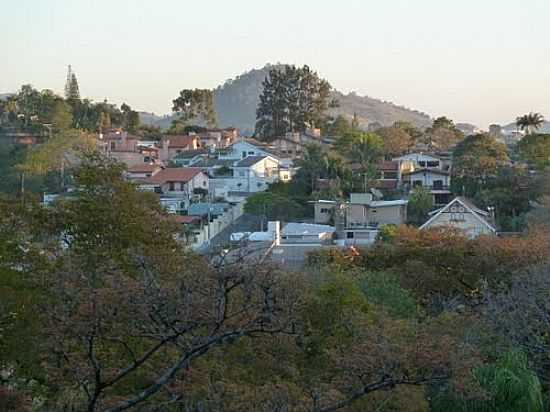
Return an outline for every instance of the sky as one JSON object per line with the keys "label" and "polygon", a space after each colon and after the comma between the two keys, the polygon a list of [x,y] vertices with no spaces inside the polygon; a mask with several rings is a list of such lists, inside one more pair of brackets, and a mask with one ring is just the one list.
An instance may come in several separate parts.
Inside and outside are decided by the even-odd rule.
{"label": "sky", "polygon": [[164,114],[170,111],[172,99],[184,88],[213,88],[245,71],[272,63],[308,64],[337,89],[347,93],[353,91],[426,112],[433,116],[446,115],[458,122],[469,122],[485,128],[491,123],[507,123],[528,111],[538,111],[550,119],[550,0],[540,0],[230,0],[0,0],[0,93],[16,91],[23,83],[62,92],[69,63],[77,75],[82,95],[97,101],[105,98],[114,103],[126,102],[135,109]]}

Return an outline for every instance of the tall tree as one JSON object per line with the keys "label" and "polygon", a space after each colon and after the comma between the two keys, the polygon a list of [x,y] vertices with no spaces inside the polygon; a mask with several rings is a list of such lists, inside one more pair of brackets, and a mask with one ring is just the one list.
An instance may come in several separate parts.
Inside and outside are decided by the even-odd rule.
{"label": "tall tree", "polygon": [[520,130],[525,131],[527,135],[533,133],[539,129],[543,125],[544,121],[544,117],[540,113],[536,113],[530,112],[530,113],[516,118],[516,125]]}
{"label": "tall tree", "polygon": [[65,87],[65,97],[70,103],[80,100],[80,94],[79,87],[76,75],[72,70],[71,64],[68,66],[67,77]]}
{"label": "tall tree", "polygon": [[383,149],[384,145],[383,141],[377,134],[358,131],[352,131],[344,136],[339,142],[338,151],[352,162],[359,166],[359,173],[362,179],[362,190],[367,191],[373,180],[376,176],[377,172],[376,166],[383,155]]}
{"label": "tall tree", "polygon": [[384,145],[384,153],[389,159],[393,156],[399,156],[405,153],[413,146],[414,142],[413,137],[407,133],[407,131],[403,128],[393,126],[391,127],[385,127],[378,130],[375,132],[383,139]]}
{"label": "tall tree", "polygon": [[464,139],[464,134],[456,128],[454,122],[446,117],[440,117],[434,120],[432,127],[428,128],[425,133],[425,142],[430,148],[438,150],[449,150],[462,140]]}
{"label": "tall tree", "polygon": [[215,127],[217,124],[217,118],[213,102],[213,91],[208,89],[185,89],[180,91],[179,96],[173,100],[173,112],[177,114],[181,120],[185,123],[192,121],[201,123],[205,123],[209,127]]}
{"label": "tall tree", "polygon": [[286,65],[284,69],[272,68],[263,83],[263,90],[257,110],[256,135],[265,140],[269,140],[275,137],[283,135],[288,132],[304,132],[306,128],[325,127],[329,119],[327,113],[329,108],[336,106],[337,102],[330,99],[331,86],[327,81],[321,78],[307,66],[299,68],[293,65]]}

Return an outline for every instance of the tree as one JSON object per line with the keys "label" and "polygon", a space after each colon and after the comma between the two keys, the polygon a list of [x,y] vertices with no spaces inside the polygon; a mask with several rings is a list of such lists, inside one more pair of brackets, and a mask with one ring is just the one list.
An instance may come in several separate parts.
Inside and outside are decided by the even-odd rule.
{"label": "tree", "polygon": [[476,134],[468,137],[458,144],[453,152],[453,175],[458,178],[464,178],[484,182],[490,177],[495,176],[498,168],[507,164],[509,160],[506,146],[496,141],[494,137],[486,134]]}
{"label": "tree", "polygon": [[58,100],[55,104],[52,115],[51,122],[57,132],[63,131],[67,130],[71,128],[73,123],[73,116],[71,112],[71,108],[68,104],[61,100]]}
{"label": "tree", "polygon": [[464,136],[462,132],[456,128],[453,121],[445,117],[440,117],[435,119],[431,127],[426,130],[425,135],[425,142],[430,148],[440,150],[448,150],[454,146],[464,138]]}
{"label": "tree", "polygon": [[331,85],[325,80],[321,78],[307,66],[300,68],[289,64],[283,68],[272,68],[263,83],[263,88],[256,114],[257,119],[255,134],[266,141],[279,136],[283,136],[288,132],[304,132],[306,128],[325,127],[329,119],[327,114],[329,107],[334,107],[337,103],[330,99]]}
{"label": "tree", "polygon": [[413,189],[409,196],[409,202],[407,208],[407,214],[410,222],[419,225],[423,224],[428,218],[428,213],[432,210],[434,205],[433,196],[429,190],[422,186],[420,186]]}
{"label": "tree", "polygon": [[68,102],[72,104],[75,102],[80,100],[80,94],[78,82],[75,74],[72,70],[70,64],[68,67],[67,78],[65,86],[65,97]]}
{"label": "tree", "polygon": [[74,199],[56,203],[41,224],[40,239],[50,239],[52,264],[30,270],[47,294],[47,304],[38,304],[44,339],[40,346],[45,356],[44,363],[54,395],[49,405],[51,409],[121,411],[145,404],[153,399],[160,404],[173,401],[186,394],[183,382],[192,376],[193,365],[215,348],[237,342],[244,337],[255,338],[264,334],[274,336],[289,329],[295,306],[295,294],[284,276],[267,265],[256,266],[236,255],[226,259],[205,260],[183,250],[176,240],[177,228],[164,213],[155,196],[139,191],[122,177],[123,165],[91,153],[83,159],[81,168],[74,174],[79,193]]}
{"label": "tree", "polygon": [[204,122],[209,127],[215,127],[217,123],[216,115],[213,103],[213,91],[208,89],[185,89],[180,91],[179,96],[173,100],[173,106],[172,111],[177,114],[179,118],[185,123],[192,121]]}
{"label": "tree", "polygon": [[301,216],[301,205],[286,197],[268,191],[254,194],[248,198],[244,206],[244,212],[261,217],[262,221],[262,229],[264,226],[264,219],[284,221],[288,221],[298,216]]}
{"label": "tree", "polygon": [[518,148],[521,158],[528,162],[531,165],[536,168],[541,170],[549,166],[550,166],[550,134],[535,134],[531,133],[524,137],[518,144]]}
{"label": "tree", "polygon": [[512,349],[502,355],[495,361],[475,368],[472,374],[473,385],[478,386],[478,393],[471,393],[466,395],[454,394],[443,394],[435,398],[432,409],[436,412],[491,411],[514,412],[519,411],[544,412],[542,388],[541,384],[535,373],[530,369],[526,356],[520,351]]}
{"label": "tree", "polygon": [[385,127],[376,131],[376,134],[382,138],[384,145],[384,152],[386,157],[390,158],[394,156],[401,156],[413,147],[414,141],[411,135],[410,136],[404,128],[392,126],[393,127]]}
{"label": "tree", "polygon": [[140,125],[140,120],[138,112],[133,110],[130,106],[125,103],[123,103],[120,108],[122,113],[122,127],[132,133],[136,132]]}
{"label": "tree", "polygon": [[530,113],[516,118],[516,125],[520,130],[525,131],[527,135],[528,135],[536,131],[543,125],[544,121],[544,117],[540,113],[536,113],[530,112]]}
{"label": "tree", "polygon": [[348,132],[353,129],[352,125],[350,123],[344,115],[338,115],[334,120],[327,125],[326,134],[329,136],[339,138],[343,137]]}
{"label": "tree", "polygon": [[376,167],[378,162],[382,157],[383,153],[383,141],[377,134],[358,131],[352,131],[344,136],[339,143],[338,149],[340,153],[346,157],[352,162],[358,163],[363,182],[362,186],[365,193],[368,189],[371,181],[376,177],[377,171]]}

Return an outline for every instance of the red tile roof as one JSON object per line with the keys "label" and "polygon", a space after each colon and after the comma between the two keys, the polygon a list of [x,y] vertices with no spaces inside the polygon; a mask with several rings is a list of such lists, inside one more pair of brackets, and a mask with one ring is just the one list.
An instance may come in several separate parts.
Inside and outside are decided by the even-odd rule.
{"label": "red tile roof", "polygon": [[185,148],[189,147],[190,149],[194,149],[193,142],[200,138],[196,135],[170,135],[168,136],[164,136],[162,140],[164,141],[169,140],[169,148]]}
{"label": "red tile roof", "polygon": [[157,173],[146,180],[146,183],[153,184],[163,184],[169,182],[182,182],[187,183],[203,171],[199,168],[165,168]]}
{"label": "red tile roof", "polygon": [[378,165],[378,170],[385,171],[397,171],[399,167],[399,163],[395,161],[381,161]]}
{"label": "red tile roof", "polygon": [[181,224],[188,224],[197,223],[201,221],[201,217],[199,216],[189,216],[175,215],[171,215],[170,218],[175,222]]}

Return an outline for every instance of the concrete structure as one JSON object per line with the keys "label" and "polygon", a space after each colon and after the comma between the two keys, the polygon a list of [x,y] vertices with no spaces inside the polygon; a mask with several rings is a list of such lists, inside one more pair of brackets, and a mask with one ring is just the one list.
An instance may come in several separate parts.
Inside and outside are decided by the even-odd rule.
{"label": "concrete structure", "polygon": [[335,230],[334,226],[300,223],[288,223],[283,228],[281,232],[281,244],[331,244]]}
{"label": "concrete structure", "polygon": [[472,202],[465,198],[461,197],[457,197],[442,208],[431,213],[431,218],[419,229],[424,230],[436,227],[450,227],[460,229],[470,238],[474,238],[480,235],[494,235],[497,231],[490,213],[479,209]]}

